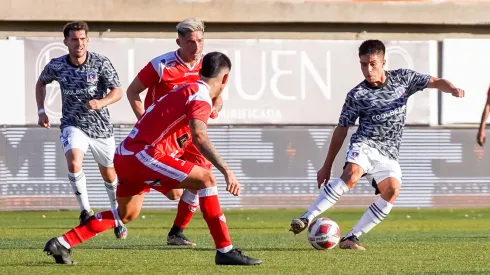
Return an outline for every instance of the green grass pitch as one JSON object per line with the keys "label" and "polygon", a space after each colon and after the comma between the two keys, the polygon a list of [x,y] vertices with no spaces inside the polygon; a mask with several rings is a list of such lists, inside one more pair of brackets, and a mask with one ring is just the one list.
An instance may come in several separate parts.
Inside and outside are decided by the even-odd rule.
{"label": "green grass pitch", "polygon": [[[113,274],[307,274],[445,274],[490,274],[490,210],[485,209],[435,210],[399,209],[395,208],[387,218],[371,232],[360,239],[368,250],[364,252],[342,250],[337,247],[332,250],[317,251],[308,244],[305,231],[295,237],[288,231],[290,220],[305,210],[241,210],[225,211],[234,246],[242,249],[247,255],[264,259],[262,266],[243,267],[215,266],[214,261],[215,250],[206,225],[198,211],[185,233],[192,240],[198,243],[197,248],[177,248],[167,246],[165,236],[173,221],[175,211],[153,211],[143,210],[139,218],[128,225],[129,235],[127,240],[115,240],[112,229],[73,249],[72,257],[78,264],[74,266],[62,266],[54,264],[54,260],[41,252],[46,241],[65,232],[78,222],[78,212],[0,212],[0,274]],[[337,221],[344,235],[354,225],[363,213],[364,209],[348,210],[340,209],[326,212],[324,216]]]}

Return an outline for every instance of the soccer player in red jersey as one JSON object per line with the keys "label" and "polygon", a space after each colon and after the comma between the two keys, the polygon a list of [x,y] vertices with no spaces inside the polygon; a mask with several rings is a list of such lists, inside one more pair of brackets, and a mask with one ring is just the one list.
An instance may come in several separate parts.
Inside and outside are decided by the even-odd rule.
{"label": "soccer player in red jersey", "polygon": [[487,93],[487,98],[486,103],[483,110],[480,124],[479,129],[477,136],[477,143],[481,146],[483,146],[486,140],[485,129],[487,119],[490,112],[490,86]]}
{"label": "soccer player in red jersey", "polygon": [[233,248],[226,223],[226,219],[220,208],[215,177],[210,170],[178,158],[185,153],[187,144],[190,139],[176,139],[174,134],[189,126],[192,142],[205,157],[224,175],[227,185],[227,190],[234,195],[239,195],[240,185],[234,174],[217,152],[207,134],[207,123],[212,111],[212,103],[221,93],[226,85],[231,67],[231,61],[224,53],[212,52],[204,56],[201,72],[201,80],[195,83],[185,85],[156,100],[139,119],[128,136],[120,144],[116,150],[114,162],[119,181],[117,191],[118,209],[95,214],[85,225],[79,225],[61,236],[53,238],[46,243],[44,250],[55,258],[56,262],[62,264],[73,264],[70,256],[71,248],[105,231],[134,220],[139,215],[143,202],[144,194],[152,188],[166,195],[172,189],[198,190],[201,211],[215,242],[216,252],[215,263],[219,265],[252,265],[261,264],[261,260],[247,257],[239,250]]}
{"label": "soccer player in red jersey", "polygon": [[[196,82],[199,78],[199,72],[202,62],[202,54],[204,42],[204,24],[200,19],[191,18],[182,21],[176,27],[178,35],[176,42],[179,47],[178,50],[169,52],[152,59],[138,74],[127,89],[127,95],[133,110],[137,118],[141,117],[146,109],[154,103],[156,99],[167,94],[172,90],[181,85]],[[184,229],[190,221],[199,204],[198,196],[189,190],[173,189],[164,195],[171,200],[180,199],[177,209],[177,214],[172,227],[167,236],[167,244],[172,245],[195,246],[183,233]],[[181,157],[181,159],[192,162],[211,171],[212,165],[191,143]],[[221,97],[217,97],[213,105],[213,112],[211,116],[214,119],[222,106],[222,102]],[[185,133],[189,129],[182,129],[182,133],[176,133],[176,138],[185,138]],[[141,102],[140,93],[148,89],[144,104]]]}

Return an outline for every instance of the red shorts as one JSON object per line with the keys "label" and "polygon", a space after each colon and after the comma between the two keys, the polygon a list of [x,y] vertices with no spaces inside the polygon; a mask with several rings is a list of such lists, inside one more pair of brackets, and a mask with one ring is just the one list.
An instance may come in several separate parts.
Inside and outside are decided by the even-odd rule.
{"label": "red shorts", "polygon": [[116,191],[117,197],[128,197],[144,193],[149,192],[151,188],[164,194],[166,194],[171,190],[176,188],[188,175],[194,166],[193,162],[174,158],[170,156],[156,153],[152,149],[143,150],[133,155],[123,155],[115,154],[114,161],[114,165],[118,178],[119,184]]}
{"label": "red shorts", "polygon": [[188,162],[191,162],[199,166],[208,170],[212,170],[212,165],[199,151],[192,142],[192,139],[186,146],[183,155],[179,158]]}

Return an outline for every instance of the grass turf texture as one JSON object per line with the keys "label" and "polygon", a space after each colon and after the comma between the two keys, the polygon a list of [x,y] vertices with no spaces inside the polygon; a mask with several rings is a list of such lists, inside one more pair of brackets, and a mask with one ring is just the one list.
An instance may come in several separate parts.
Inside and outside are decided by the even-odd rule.
{"label": "grass turf texture", "polygon": [[[213,263],[215,252],[212,240],[199,211],[184,233],[199,245],[195,248],[170,247],[166,245],[166,235],[174,219],[175,211],[143,211],[138,219],[128,225],[129,235],[127,240],[116,240],[112,230],[103,233],[91,240],[76,247],[72,254],[77,266],[62,266],[54,264],[54,260],[42,253],[43,246],[50,238],[62,234],[78,223],[78,212],[0,212],[0,274],[194,274],[230,274],[235,271],[241,274],[424,274],[490,274],[490,210],[483,209],[441,210],[404,210],[395,208],[386,220],[368,234],[362,237],[361,241],[368,250],[364,252],[342,250],[337,247],[332,250],[319,251],[312,248],[306,239],[306,231],[296,236],[288,232],[290,219],[302,213],[304,209],[295,210],[225,211],[234,246],[241,249],[249,256],[261,258],[265,261],[261,266],[247,267],[217,266]],[[343,236],[357,221],[365,210],[334,210],[326,212],[324,216],[331,218],[339,224]]]}

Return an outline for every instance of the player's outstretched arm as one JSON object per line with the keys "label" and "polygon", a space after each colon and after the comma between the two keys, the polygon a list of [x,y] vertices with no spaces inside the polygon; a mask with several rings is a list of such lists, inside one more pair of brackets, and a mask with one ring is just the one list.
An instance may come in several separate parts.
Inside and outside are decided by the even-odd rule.
{"label": "player's outstretched arm", "polygon": [[458,97],[464,97],[464,95],[465,91],[461,89],[457,88],[449,81],[445,79],[433,77],[431,77],[427,86],[427,88],[434,88],[446,93],[451,93],[453,96]]}
{"label": "player's outstretched arm", "polygon": [[330,179],[331,171],[334,161],[343,144],[348,132],[349,127],[343,126],[337,126],[334,130],[331,140],[328,152],[323,167],[318,171],[317,176],[318,188],[320,188],[322,184],[326,182]]}
{"label": "player's outstretched arm", "polygon": [[36,89],[35,87],[36,93],[36,99],[38,110],[38,124],[43,127],[45,128],[49,128],[50,126],[49,118],[48,117],[44,110],[44,105],[46,93],[46,84],[44,83],[40,80],[38,80],[36,84]]}
{"label": "player's outstretched arm", "polygon": [[490,112],[490,96],[487,96],[487,100],[484,107],[482,114],[481,119],[477,136],[477,143],[481,146],[483,146],[485,142],[486,138],[485,133],[485,128],[487,119]]}
{"label": "player's outstretched arm", "polygon": [[191,119],[189,122],[192,138],[194,144],[203,156],[207,159],[224,175],[227,185],[226,190],[236,196],[238,196],[240,189],[240,185],[233,172],[229,168],[227,164],[221,157],[212,143],[208,137],[207,131],[207,127],[206,123],[198,119]]}
{"label": "player's outstretched arm", "polygon": [[129,86],[126,92],[127,93],[127,97],[132,108],[134,113],[138,119],[145,113],[144,106],[140,97],[140,93],[141,93],[146,89],[138,77],[135,77],[131,84]]}

